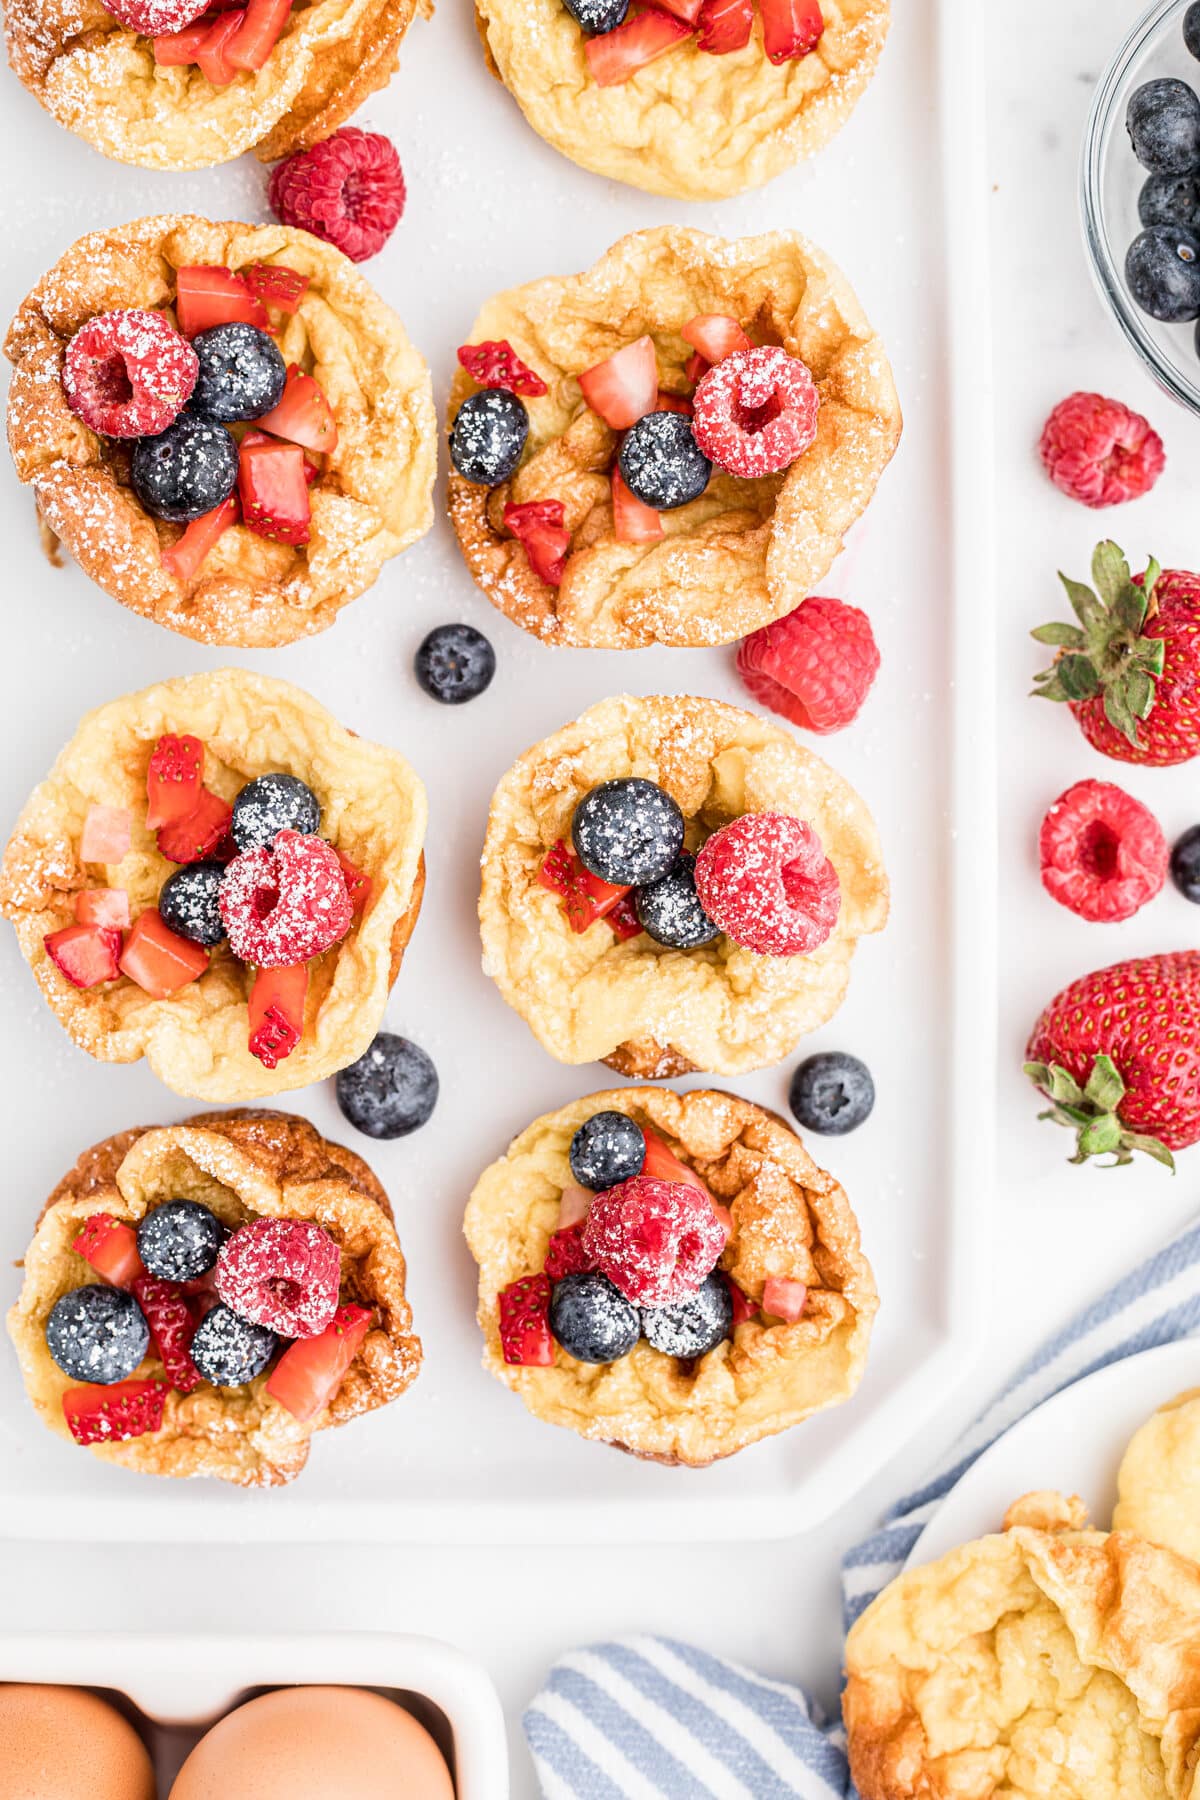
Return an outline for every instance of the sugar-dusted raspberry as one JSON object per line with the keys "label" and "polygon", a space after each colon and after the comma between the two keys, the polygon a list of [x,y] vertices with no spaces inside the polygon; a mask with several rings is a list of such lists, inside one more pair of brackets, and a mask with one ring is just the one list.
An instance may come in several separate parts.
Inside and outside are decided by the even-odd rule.
{"label": "sugar-dusted raspberry", "polygon": [[1166,463],[1162,440],[1144,417],[1120,403],[1095,393],[1077,392],[1058,404],[1047,419],[1039,443],[1040,456],[1050,478],[1062,492],[1092,508],[1100,508],[1138,497],[1151,490]]}
{"label": "sugar-dusted raspberry", "polygon": [[1041,826],[1039,845],[1042,882],[1050,896],[1079,916],[1093,922],[1114,922],[1129,918],[1164,887],[1169,857],[1167,841],[1155,817],[1144,805],[1113,783],[1084,779],[1065,791],[1047,812]]}
{"label": "sugar-dusted raspberry", "polygon": [[106,0],[106,10],[131,30],[141,35],[152,38],[179,31],[200,17],[207,8],[210,0]]}
{"label": "sugar-dusted raspberry", "polygon": [[396,148],[386,136],[346,126],[309,148],[292,155],[273,169],[268,190],[269,204],[283,224],[305,230],[334,245],[353,261],[361,262],[381,251],[402,216],[407,193]]}
{"label": "sugar-dusted raspberry", "polygon": [[215,1286],[220,1299],[240,1318],[288,1338],[310,1338],[323,1332],[336,1314],[340,1293],[340,1251],[326,1230],[312,1222],[283,1218],[258,1218],[237,1230],[226,1243],[216,1265]]}
{"label": "sugar-dusted raspberry", "polygon": [[702,377],[695,391],[693,425],[694,439],[706,456],[721,469],[741,477],[758,478],[786,469],[809,448],[816,434],[819,398],[815,383],[807,366],[778,346],[761,346],[729,355]]}
{"label": "sugar-dusted raspberry", "polygon": [[260,968],[292,966],[314,957],[341,939],[351,927],[353,909],[336,851],[321,838],[286,829],[279,831],[272,844],[237,855],[226,867],[219,893],[219,909],[233,955]]}
{"label": "sugar-dusted raspberry", "polygon": [[740,816],[708,838],[697,857],[695,871],[696,889],[705,911],[735,943],[758,954],[784,956],[811,953],[826,941],[836,924],[840,908],[840,881],[813,827],[784,813],[766,812]]}
{"label": "sugar-dusted raspberry", "polygon": [[195,386],[200,364],[193,348],[161,312],[129,309],[104,313],[88,321],[72,338],[65,351],[61,379],[68,406],[90,428],[113,439],[155,436],[167,429],[182,411]]}
{"label": "sugar-dusted raspberry", "polygon": [[479,343],[459,346],[457,356],[459,363],[482,388],[504,388],[518,394],[534,397],[545,395],[548,391],[546,382],[522,360],[507,340],[486,340]]}
{"label": "sugar-dusted raspberry", "polygon": [[582,1231],[582,1248],[625,1298],[642,1307],[673,1305],[695,1293],[720,1258],[728,1235],[706,1194],[688,1185],[640,1176],[601,1193],[594,1199]]}
{"label": "sugar-dusted raspberry", "polygon": [[811,595],[789,614],[752,633],[738,646],[737,669],[752,696],[760,703],[806,729],[822,734],[842,729],[856,717],[879,670],[880,658],[868,616],[862,610],[832,598]]}

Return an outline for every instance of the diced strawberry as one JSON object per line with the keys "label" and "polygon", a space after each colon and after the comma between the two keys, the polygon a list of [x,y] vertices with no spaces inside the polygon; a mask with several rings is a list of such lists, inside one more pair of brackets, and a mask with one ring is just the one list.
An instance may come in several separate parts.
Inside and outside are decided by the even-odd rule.
{"label": "diced strawberry", "polygon": [[707,361],[699,352],[695,352],[689,359],[685,367],[685,377],[696,386],[708,371],[710,366]]}
{"label": "diced strawberry", "polygon": [[499,1331],[504,1361],[509,1364],[532,1366],[552,1366],[554,1359],[554,1344],[549,1324],[550,1280],[544,1273],[520,1279],[501,1291],[498,1297]]}
{"label": "diced strawberry", "polygon": [[538,875],[539,884],[557,894],[573,931],[581,933],[597,920],[612,912],[631,889],[606,882],[585,869],[563,841],[559,841],[546,855]]}
{"label": "diced strawberry", "polygon": [[287,22],[291,8],[291,0],[248,0],[243,23],[226,48],[227,61],[237,69],[256,71],[264,67]]}
{"label": "diced strawberry", "polygon": [[79,855],[82,862],[102,864],[118,863],[128,854],[131,844],[131,815],[128,809],[93,804],[88,808],[81,836]]}
{"label": "diced strawberry", "polygon": [[154,62],[161,67],[188,66],[196,63],[197,53],[206,41],[212,22],[211,16],[202,16],[179,30],[158,35],[153,40]]}
{"label": "diced strawberry", "polygon": [[542,581],[555,587],[561,584],[572,536],[563,524],[564,506],[555,499],[522,503],[509,503],[504,507],[503,524],[522,543],[531,567]]}
{"label": "diced strawberry", "polygon": [[371,1311],[351,1302],[340,1306],[330,1325],[318,1335],[293,1342],[281,1358],[266,1384],[266,1391],[299,1422],[306,1423],[316,1418],[337,1395],[367,1334],[373,1315]]}
{"label": "diced strawberry", "polygon": [[307,963],[258,969],[248,999],[249,1027],[249,1049],[267,1069],[273,1069],[292,1052],[303,1036],[304,1010],[309,978]]}
{"label": "diced strawberry", "polygon": [[87,989],[101,983],[114,980],[118,976],[122,937],[120,930],[78,923],[44,936],[43,943],[47,954],[61,972],[76,988]]}
{"label": "diced strawberry", "polygon": [[624,480],[618,467],[614,466],[611,477],[614,534],[619,543],[647,543],[659,541],[665,536],[665,528],[660,514],[633,494]]}
{"label": "diced strawberry", "polygon": [[617,85],[629,80],[642,68],[692,35],[692,27],[667,12],[651,7],[637,14],[632,14],[612,32],[586,39],[584,49],[593,80],[600,86]]}
{"label": "diced strawberry", "polygon": [[[238,273],[219,265],[196,265],[181,267],[176,276],[176,315],[181,332],[190,339],[201,331],[222,323],[244,322],[266,330],[269,322],[265,308]],[[235,14],[227,13],[223,17],[230,20]]]}
{"label": "diced strawberry", "polygon": [[[655,409],[659,386],[656,354],[652,338],[646,334],[580,374],[579,383],[588,406],[615,430],[628,429]],[[607,41],[601,38],[588,39],[588,51],[595,45]],[[626,27],[622,26],[608,36],[617,36]]]}
{"label": "diced strawberry", "polygon": [[154,1348],[173,1388],[181,1394],[190,1394],[200,1385],[202,1378],[191,1357],[190,1348],[197,1326],[197,1320],[179,1284],[144,1274],[133,1282],[134,1295],[150,1329]]}
{"label": "diced strawberry", "polygon": [[569,1275],[585,1272],[595,1267],[593,1258],[584,1250],[582,1242],[583,1222],[561,1229],[551,1235],[548,1243],[544,1268],[544,1272],[553,1283]]}
{"label": "diced strawberry", "polygon": [[145,1272],[139,1254],[135,1229],[108,1213],[101,1212],[88,1217],[72,1246],[107,1283],[129,1290]]}
{"label": "diced strawberry", "polygon": [[612,910],[606,914],[606,920],[618,942],[625,941],[641,934],[644,929],[637,915],[635,897],[632,891],[623,896]]}
{"label": "diced strawberry", "polygon": [[710,366],[717,364],[733,353],[753,348],[752,342],[736,319],[725,315],[707,314],[696,316],[681,328],[681,336],[698,351]]}
{"label": "diced strawberry", "polygon": [[749,43],[753,27],[753,0],[703,0],[698,20],[699,35],[698,46],[701,51],[719,55],[742,49]]}
{"label": "diced strawberry", "polygon": [[193,579],[207,556],[225,530],[237,522],[240,511],[237,495],[233,492],[216,508],[191,521],[176,541],[161,552],[160,561],[168,573],[185,582]]}
{"label": "diced strawberry", "polygon": [[337,428],[332,410],[324,393],[313,377],[302,372],[296,363],[288,367],[283,395],[276,406],[255,421],[259,429],[318,453],[324,454],[335,450],[338,440]]}
{"label": "diced strawberry", "polygon": [[708,1196],[708,1189],[700,1177],[691,1169],[676,1158],[662,1138],[649,1128],[643,1128],[646,1151],[641,1176],[668,1182],[685,1184],[697,1188]]}
{"label": "diced strawberry", "polygon": [[593,1196],[591,1191],[577,1184],[571,1183],[563,1191],[560,1198],[558,1229],[561,1233],[574,1225],[579,1224],[585,1219],[590,1208]]}
{"label": "diced strawberry", "polygon": [[825,25],[819,0],[760,0],[764,47],[769,61],[777,65],[788,60],[803,58],[813,50],[823,34]]}
{"label": "diced strawberry", "polygon": [[336,850],[337,859],[345,880],[347,893],[350,899],[354,915],[359,916],[364,912],[370,896],[372,885],[371,878],[359,870],[341,850]]}
{"label": "diced strawberry", "polygon": [[188,735],[163,734],[157,741],[148,763],[146,827],[152,831],[188,817],[195,811],[201,791],[205,749],[201,739]]}
{"label": "diced strawberry", "polygon": [[196,979],[208,969],[209,951],[170,930],[156,909],[150,908],[139,914],[126,940],[120,963],[120,971],[154,999],[164,999]]}
{"label": "diced strawberry", "polygon": [[220,87],[228,85],[239,71],[228,55],[232,44],[245,22],[245,13],[242,8],[221,13],[212,23],[204,40],[197,49],[195,61],[201,72],[212,85]]}
{"label": "diced strawberry", "polygon": [[659,389],[655,411],[673,411],[685,416],[691,416],[693,408],[690,398]]}
{"label": "diced strawberry", "polygon": [[268,443],[243,444],[240,450],[238,484],[244,524],[259,535],[293,545],[301,545],[309,541],[310,506],[303,451],[298,444]]}
{"label": "diced strawberry", "polygon": [[696,26],[704,0],[656,0],[657,4],[690,27]]}
{"label": "diced strawberry", "polygon": [[167,1388],[164,1383],[153,1380],[132,1380],[109,1385],[86,1385],[67,1390],[63,1396],[63,1412],[72,1436],[81,1445],[129,1440],[161,1429]]}
{"label": "diced strawberry", "polygon": [[75,917],[78,924],[97,926],[119,931],[128,929],[131,917],[129,895],[124,889],[99,888],[79,891],[75,897]]}
{"label": "diced strawberry", "polygon": [[196,807],[185,818],[160,829],[156,840],[159,851],[167,860],[181,864],[213,859],[222,860],[221,847],[229,833],[233,811],[229,804],[206,788],[201,788]]}
{"label": "diced strawberry", "polygon": [[269,306],[273,306],[289,314],[294,314],[310,283],[309,277],[283,265],[256,262],[241,272],[251,292]]}
{"label": "diced strawberry", "polygon": [[726,1274],[725,1279],[730,1295],[732,1306],[732,1327],[735,1328],[739,1325],[759,1316],[759,1309],[731,1277]]}
{"label": "diced strawberry", "polygon": [[806,1305],[807,1288],[804,1283],[789,1279],[771,1277],[764,1284],[762,1310],[771,1316],[788,1322],[794,1322],[800,1318]]}

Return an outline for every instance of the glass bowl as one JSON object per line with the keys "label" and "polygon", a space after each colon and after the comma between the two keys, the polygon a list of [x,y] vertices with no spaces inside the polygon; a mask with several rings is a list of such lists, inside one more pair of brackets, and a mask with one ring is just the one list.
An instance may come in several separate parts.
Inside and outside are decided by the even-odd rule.
{"label": "glass bowl", "polygon": [[1124,124],[1130,93],[1148,79],[1174,75],[1200,91],[1200,63],[1189,54],[1183,41],[1182,22],[1189,0],[1157,0],[1129,31],[1098,85],[1088,117],[1081,166],[1081,200],[1085,241],[1092,272],[1101,296],[1123,334],[1160,387],[1195,414],[1200,415],[1200,356],[1197,352],[1195,324],[1163,324],[1151,318],[1135,304],[1124,276],[1126,249],[1142,228],[1136,206],[1147,175],[1133,153]]}

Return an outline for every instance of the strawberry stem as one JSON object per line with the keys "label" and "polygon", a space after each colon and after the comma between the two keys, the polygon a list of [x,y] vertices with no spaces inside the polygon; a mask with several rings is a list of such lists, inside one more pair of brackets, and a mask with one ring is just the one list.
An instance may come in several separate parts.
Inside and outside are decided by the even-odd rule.
{"label": "strawberry stem", "polygon": [[1059,574],[1078,623],[1055,622],[1032,631],[1035,640],[1058,650],[1053,664],[1035,677],[1034,695],[1077,705],[1101,696],[1109,723],[1138,748],[1138,722],[1148,717],[1155,701],[1155,684],[1163,672],[1165,648],[1162,638],[1143,635],[1143,626],[1156,610],[1155,591],[1161,566],[1151,558],[1143,576],[1134,580],[1123,552],[1110,540],[1097,545],[1091,566],[1094,589]]}
{"label": "strawberry stem", "polygon": [[1093,1156],[1112,1156],[1111,1168],[1131,1163],[1135,1151],[1149,1156],[1174,1172],[1175,1164],[1171,1152],[1155,1137],[1128,1131],[1119,1117],[1119,1107],[1127,1088],[1114,1062],[1106,1055],[1096,1056],[1085,1087],[1081,1087],[1065,1068],[1056,1063],[1026,1062],[1024,1072],[1053,1104],[1038,1117],[1069,1128],[1076,1133],[1077,1153],[1069,1159],[1072,1164],[1083,1164]]}

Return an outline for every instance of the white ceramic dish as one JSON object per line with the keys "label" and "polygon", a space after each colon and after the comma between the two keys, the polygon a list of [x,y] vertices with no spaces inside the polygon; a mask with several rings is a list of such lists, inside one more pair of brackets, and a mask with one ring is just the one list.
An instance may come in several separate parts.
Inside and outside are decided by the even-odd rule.
{"label": "white ceramic dish", "polygon": [[133,1711],[153,1756],[162,1795],[201,1734],[253,1690],[300,1685],[360,1686],[380,1690],[413,1713],[436,1738],[454,1773],[457,1800],[506,1800],[509,1792],[506,1738],[499,1700],[484,1670],[457,1648],[426,1636],[366,1634],[276,1637],[164,1637],[104,1634],[0,1636],[0,1680],[79,1686],[104,1690]]}
{"label": "white ceramic dish", "polygon": [[932,1517],[909,1557],[908,1567],[929,1564],[963,1543],[1000,1530],[1007,1507],[1023,1494],[1045,1488],[1078,1495],[1087,1503],[1092,1524],[1108,1530],[1117,1498],[1117,1472],[1130,1438],[1153,1412],[1177,1394],[1200,1384],[1200,1341],[1186,1340],[1152,1349],[1110,1365],[1077,1382],[1026,1415],[975,1462]]}
{"label": "white ceramic dish", "polygon": [[[743,700],[730,652],[550,652],[505,622],[472,587],[444,519],[320,640],[270,654],[207,651],[128,615],[72,568],[54,573],[41,560],[28,495],[0,468],[0,520],[10,594],[0,684],[6,751],[0,770],[1,830],[89,707],[156,678],[232,662],[273,671],[308,687],[346,722],[407,752],[430,787],[429,886],[423,915],[390,1008],[389,1024],[421,1041],[439,1063],[443,1097],[430,1125],[408,1141],[362,1143],[394,1200],[426,1362],[415,1388],[393,1407],[316,1442],[308,1472],[289,1490],[258,1494],[127,1476],[52,1438],[31,1415],[6,1346],[0,1346],[0,1533],[14,1538],[159,1540],[652,1541],[791,1535],[833,1513],[907,1442],[968,1372],[984,1324],[984,1234],[991,1207],[995,909],[990,554],[984,447],[991,441],[977,8],[919,0],[898,6],[882,68],[852,122],[815,164],[721,207],[671,206],[584,175],[536,138],[483,66],[468,8],[444,7],[406,41],[400,74],[358,121],[395,137],[409,179],[409,209],[390,247],[365,269],[431,362],[440,399],[480,300],[505,284],[585,265],[624,231],[674,218],[730,235],[798,225],[841,261],[889,346],[907,416],[906,437],[869,513],[824,587],[870,610],[884,669],[859,722],[818,747],[863,791],[878,817],[894,881],[889,931],[861,947],[844,1011],[805,1048],[850,1048],[871,1062],[880,1098],[872,1121],[851,1138],[812,1145],[850,1190],[884,1298],[867,1378],[853,1402],[699,1475],[642,1464],[536,1422],[480,1369],[472,1265],[459,1234],[463,1204],[478,1173],[533,1116],[613,1080],[603,1068],[566,1069],[549,1060],[481,972],[474,915],[478,854],[490,790],[518,753],[608,692],[690,691]],[[0,1264],[19,1259],[44,1198],[81,1148],[126,1125],[184,1118],[190,1109],[140,1068],[98,1066],[73,1048],[46,1009],[7,929],[0,933],[0,1083],[8,1118]],[[264,175],[252,160],[196,176],[152,176],[106,163],[52,124],[11,80],[0,119],[0,151],[23,175],[9,187],[0,304],[4,316],[82,230],[170,206],[263,217]],[[466,709],[440,709],[415,687],[410,659],[425,630],[464,617],[493,638],[500,668],[489,693]],[[289,1101],[328,1134],[348,1133],[327,1085]],[[747,1096],[784,1111],[791,1062],[735,1085]]]}

